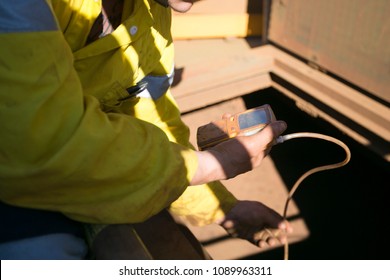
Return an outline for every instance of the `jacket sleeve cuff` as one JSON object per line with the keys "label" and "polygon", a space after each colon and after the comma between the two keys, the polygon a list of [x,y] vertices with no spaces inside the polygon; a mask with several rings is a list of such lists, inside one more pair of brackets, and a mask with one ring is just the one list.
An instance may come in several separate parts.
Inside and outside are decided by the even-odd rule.
{"label": "jacket sleeve cuff", "polygon": [[237,199],[218,181],[207,184],[188,187],[184,193],[175,201],[170,205],[170,210],[173,214],[178,216],[185,221],[195,226],[204,226],[222,220],[225,216],[237,203]]}

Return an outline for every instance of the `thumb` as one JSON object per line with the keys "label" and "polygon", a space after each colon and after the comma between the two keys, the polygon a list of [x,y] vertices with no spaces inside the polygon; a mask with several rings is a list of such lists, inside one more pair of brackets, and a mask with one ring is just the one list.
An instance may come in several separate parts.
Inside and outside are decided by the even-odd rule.
{"label": "thumb", "polygon": [[256,137],[256,142],[261,144],[265,146],[269,145],[269,143],[271,143],[285,131],[287,127],[287,124],[283,121],[276,121],[269,124],[263,129],[258,133],[254,134],[253,137]]}

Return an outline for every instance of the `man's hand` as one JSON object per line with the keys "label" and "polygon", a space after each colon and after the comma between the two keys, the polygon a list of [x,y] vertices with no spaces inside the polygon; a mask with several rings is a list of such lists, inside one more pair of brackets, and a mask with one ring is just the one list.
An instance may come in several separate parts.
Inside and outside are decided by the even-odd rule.
{"label": "man's hand", "polygon": [[279,242],[283,244],[286,242],[287,234],[291,232],[292,229],[288,222],[283,220],[283,218],[278,213],[261,203],[256,201],[239,201],[236,205],[225,217],[219,224],[232,236],[244,239],[262,248],[268,246],[266,245],[273,246]]}
{"label": "man's hand", "polygon": [[283,133],[287,126],[284,121],[277,121],[267,125],[262,131],[250,136],[239,136],[221,143],[204,151],[197,152],[198,158],[198,169],[190,184],[192,185],[196,185],[218,180],[228,179],[251,170],[259,166],[264,158],[269,152],[277,137]]}

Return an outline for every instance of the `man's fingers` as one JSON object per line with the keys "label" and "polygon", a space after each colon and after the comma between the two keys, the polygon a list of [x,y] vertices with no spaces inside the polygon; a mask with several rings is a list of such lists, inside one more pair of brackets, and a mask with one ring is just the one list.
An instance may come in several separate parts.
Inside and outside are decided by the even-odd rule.
{"label": "man's fingers", "polygon": [[281,222],[278,226],[278,228],[282,230],[287,233],[291,233],[293,232],[293,228],[291,226],[289,222],[285,221]]}
{"label": "man's fingers", "polygon": [[287,234],[284,230],[278,229],[271,229],[265,228],[265,229],[255,234],[254,239],[254,243],[261,248],[264,248],[266,245],[273,246],[277,245],[279,243],[284,244],[287,240]]}
{"label": "man's fingers", "polygon": [[265,128],[260,131],[260,132],[248,137],[252,137],[251,141],[245,142],[252,146],[261,146],[265,148],[270,148],[274,143],[276,138],[280,136],[286,129],[287,128],[287,124],[283,121],[277,121],[267,125]]}
{"label": "man's fingers", "polygon": [[271,123],[268,125],[259,133],[257,133],[261,135],[257,136],[264,141],[264,144],[267,144],[271,142],[279,136],[286,130],[287,126],[287,124],[283,121],[278,121]]}
{"label": "man's fingers", "polygon": [[273,138],[275,138],[279,136],[286,130],[287,126],[287,124],[283,121],[277,121],[270,124],[268,125],[272,128],[273,134]]}

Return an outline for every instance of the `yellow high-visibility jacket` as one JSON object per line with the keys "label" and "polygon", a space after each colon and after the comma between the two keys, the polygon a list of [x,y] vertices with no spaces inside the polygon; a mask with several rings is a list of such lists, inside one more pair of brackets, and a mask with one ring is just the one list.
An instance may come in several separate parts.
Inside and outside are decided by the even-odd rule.
{"label": "yellow high-visibility jacket", "polygon": [[[236,199],[218,182],[200,186],[187,187],[197,168],[197,158],[188,141],[188,129],[181,120],[178,108],[170,93],[168,80],[173,68],[173,46],[170,31],[171,12],[169,8],[163,7],[152,0],[125,0],[121,25],[114,32],[86,45],[88,33],[101,10],[101,0],[16,0],[1,2],[0,10],[0,200],[13,205],[59,211],[76,220],[92,223],[115,223],[140,222],[169,206],[176,213],[198,224],[206,224],[217,220],[236,203]],[[130,97],[128,89],[134,89],[138,82],[148,80],[148,88],[135,97]]]}

